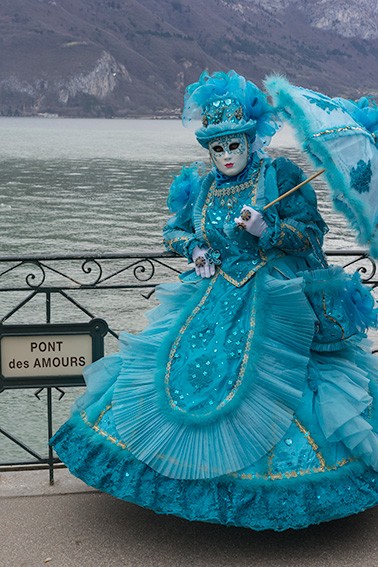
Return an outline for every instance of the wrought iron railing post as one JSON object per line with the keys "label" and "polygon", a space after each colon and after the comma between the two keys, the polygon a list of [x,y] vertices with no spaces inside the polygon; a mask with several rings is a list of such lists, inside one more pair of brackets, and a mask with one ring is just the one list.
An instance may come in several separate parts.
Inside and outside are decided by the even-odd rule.
{"label": "wrought iron railing post", "polygon": [[51,323],[51,293],[50,291],[46,291],[46,323]]}
{"label": "wrought iron railing post", "polygon": [[[47,386],[47,407],[48,429],[48,441],[50,440],[53,434],[52,417],[52,388]],[[48,446],[48,457],[49,475],[49,479],[50,485],[54,485],[54,458],[53,449],[49,443]]]}
{"label": "wrought iron railing post", "polygon": [[[52,438],[53,433],[52,418],[53,413],[52,404],[52,388],[47,386],[47,410],[48,432],[48,441]],[[49,443],[48,446],[48,457],[49,475],[49,479],[50,485],[54,485],[54,462],[53,449]],[[51,323],[51,292],[46,290],[46,323]]]}

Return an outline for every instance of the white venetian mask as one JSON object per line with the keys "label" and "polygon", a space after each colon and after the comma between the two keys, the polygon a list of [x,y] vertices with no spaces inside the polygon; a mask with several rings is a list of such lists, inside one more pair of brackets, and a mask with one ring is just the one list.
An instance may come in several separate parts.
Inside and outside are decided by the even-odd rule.
{"label": "white venetian mask", "polygon": [[243,171],[247,164],[248,158],[248,144],[245,134],[240,134],[238,135],[228,135],[222,136],[211,141],[209,145],[210,156],[217,169],[226,176],[233,176],[237,175]]}

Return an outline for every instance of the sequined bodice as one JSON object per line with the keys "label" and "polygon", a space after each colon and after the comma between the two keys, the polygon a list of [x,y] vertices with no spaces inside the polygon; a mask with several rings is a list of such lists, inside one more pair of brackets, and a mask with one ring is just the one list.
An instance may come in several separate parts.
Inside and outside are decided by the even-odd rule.
{"label": "sequined bodice", "polygon": [[233,186],[228,188],[217,189],[214,183],[210,189],[210,197],[207,209],[207,226],[208,230],[213,228],[221,230],[230,225],[234,227],[234,218],[240,215],[240,211],[242,206],[247,203],[253,205],[255,202],[255,188],[252,180],[242,185]]}
{"label": "sequined bodice", "polygon": [[211,184],[205,204],[206,224],[206,231],[211,233],[214,229],[220,231],[226,229],[226,231],[235,228],[234,218],[240,215],[240,210],[245,203],[254,206],[256,203],[256,188],[260,171],[260,167],[251,175],[250,179],[242,183],[235,184],[231,183],[224,183],[219,187],[215,181]]}
{"label": "sequined bodice", "polygon": [[253,275],[251,271],[258,267],[264,261],[258,246],[258,239],[238,228],[234,221],[235,217],[239,216],[243,205],[256,206],[257,187],[260,173],[260,166],[253,169],[250,178],[242,183],[234,184],[230,182],[219,185],[214,181],[210,187],[202,211],[202,232],[205,236],[208,246],[219,251],[222,259],[221,271],[232,280],[240,282]]}

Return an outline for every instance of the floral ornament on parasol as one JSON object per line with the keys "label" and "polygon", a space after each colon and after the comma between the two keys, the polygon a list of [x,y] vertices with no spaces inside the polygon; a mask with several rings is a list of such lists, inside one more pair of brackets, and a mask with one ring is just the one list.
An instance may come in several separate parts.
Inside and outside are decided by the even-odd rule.
{"label": "floral ornament on parasol", "polygon": [[378,259],[378,150],[377,146],[378,124],[378,107],[370,100],[365,97],[356,102],[340,98],[330,98],[320,93],[292,85],[282,76],[272,76],[265,81],[265,85],[274,103],[279,114],[293,126],[303,149],[317,167],[321,166],[326,169],[325,176],[331,191],[332,200],[336,209],[344,214],[352,227],[357,231],[357,239],[360,244],[368,247],[372,256]]}

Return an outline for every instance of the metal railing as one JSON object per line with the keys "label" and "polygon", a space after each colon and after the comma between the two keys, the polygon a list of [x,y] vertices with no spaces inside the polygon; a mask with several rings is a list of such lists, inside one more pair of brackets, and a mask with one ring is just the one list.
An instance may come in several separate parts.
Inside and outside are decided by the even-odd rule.
{"label": "metal railing", "polygon": [[[79,317],[86,320],[103,317],[108,323],[107,341],[117,338],[120,330],[124,328],[134,330],[133,325],[146,305],[150,304],[156,285],[175,280],[179,274],[188,268],[186,261],[169,252],[127,252],[107,254],[33,255],[0,257],[0,324],[5,326],[16,320],[25,324],[73,322]],[[0,412],[0,438],[6,439],[28,456],[22,459],[5,458],[0,453],[0,470],[47,467],[49,471],[51,485],[54,480],[54,467],[59,463],[47,441],[53,434],[54,411],[53,392],[57,394],[57,401],[61,401],[67,390],[55,382],[38,388],[38,381],[31,378],[27,386],[23,385],[22,390],[35,390],[33,399],[41,401],[41,394],[46,394],[45,430],[40,432],[44,437],[42,443],[45,452],[37,450],[18,437],[15,431],[9,431],[2,422],[3,411]],[[363,283],[371,285],[374,293],[378,285],[377,265],[364,250],[349,250],[327,251],[328,261],[342,266],[349,272],[359,271]],[[82,378],[69,387],[84,386]],[[106,351],[117,348],[115,344],[106,346]],[[0,381],[0,408],[2,403],[2,387]],[[113,317],[114,321],[109,320],[110,313]],[[133,295],[126,298],[125,293]],[[59,308],[54,308],[59,301]]]}

